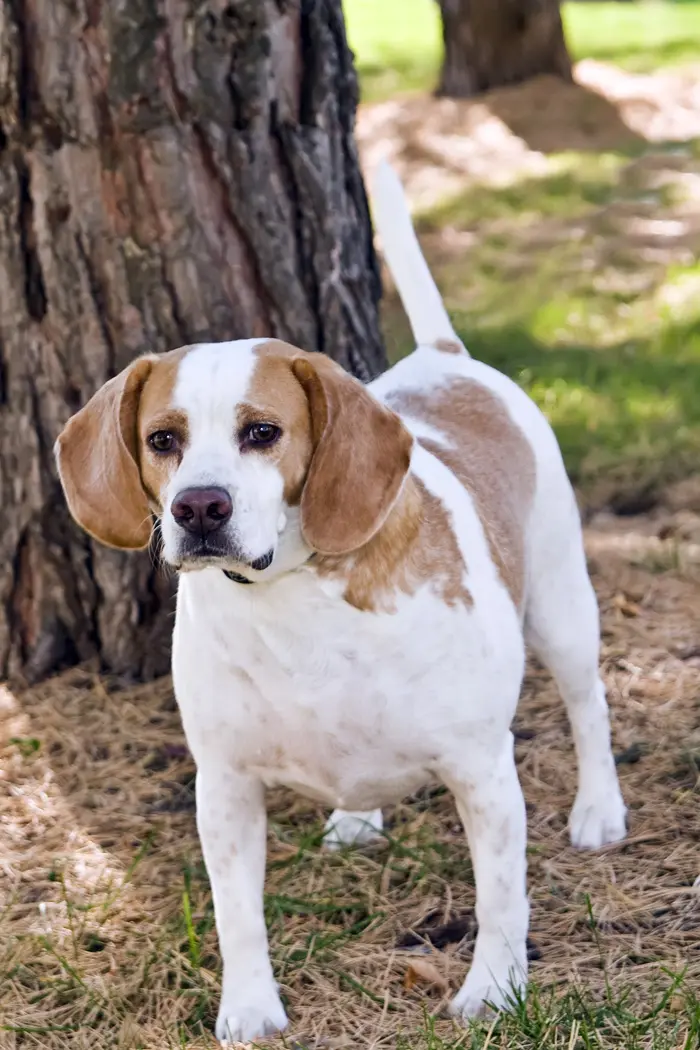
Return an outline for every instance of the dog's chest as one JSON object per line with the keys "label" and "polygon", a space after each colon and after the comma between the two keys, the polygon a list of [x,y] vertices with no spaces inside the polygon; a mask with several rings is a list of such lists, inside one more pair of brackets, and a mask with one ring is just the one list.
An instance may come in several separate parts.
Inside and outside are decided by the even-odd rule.
{"label": "dog's chest", "polygon": [[274,609],[254,595],[233,593],[233,600],[202,604],[199,580],[179,601],[174,658],[175,683],[187,735],[199,763],[216,751],[229,752],[236,765],[270,785],[282,784],[343,808],[365,808],[400,797],[426,780],[436,762],[436,735],[459,732],[461,702],[455,702],[459,660],[455,661],[456,636],[464,620],[426,592],[425,598],[408,602],[391,617],[362,613],[302,579],[296,586],[278,588]]}

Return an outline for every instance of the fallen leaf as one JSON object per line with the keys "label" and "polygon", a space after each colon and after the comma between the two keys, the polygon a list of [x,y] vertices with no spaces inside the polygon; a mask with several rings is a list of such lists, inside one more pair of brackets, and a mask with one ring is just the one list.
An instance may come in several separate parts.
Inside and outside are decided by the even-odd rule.
{"label": "fallen leaf", "polygon": [[662,682],[646,679],[641,679],[643,680],[632,683],[629,688],[629,695],[635,697],[645,697],[651,699],[670,698],[671,688],[668,681]]}
{"label": "fallen leaf", "polygon": [[638,616],[641,611],[640,606],[630,600],[623,593],[617,593],[613,599],[612,603],[615,608],[625,616],[630,618]]}
{"label": "fallen leaf", "polygon": [[424,959],[415,959],[410,962],[405,974],[403,983],[406,990],[410,990],[417,984],[427,984],[444,995],[449,989],[449,985],[447,980],[432,962]]}

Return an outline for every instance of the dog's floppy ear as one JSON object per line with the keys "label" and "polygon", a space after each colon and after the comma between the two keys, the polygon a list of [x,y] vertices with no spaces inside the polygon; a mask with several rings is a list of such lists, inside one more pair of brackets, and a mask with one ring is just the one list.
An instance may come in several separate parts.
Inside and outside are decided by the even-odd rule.
{"label": "dog's floppy ear", "polygon": [[86,405],[67,422],[55,445],[55,452],[59,474],[70,512],[79,525],[92,536],[106,545],[122,549],[141,549],[147,546],[151,537],[152,522],[137,460],[137,419],[140,394],[154,362],[152,356],[137,359],[122,372],[99,389]]}
{"label": "dog's floppy ear", "polygon": [[294,359],[291,366],[309,401],[314,451],[301,499],[301,528],[304,539],[312,549],[322,554],[339,555],[358,549],[368,542],[383,525],[396,502],[409,469],[413,439],[397,415],[382,405],[356,380],[323,354],[305,354]]}

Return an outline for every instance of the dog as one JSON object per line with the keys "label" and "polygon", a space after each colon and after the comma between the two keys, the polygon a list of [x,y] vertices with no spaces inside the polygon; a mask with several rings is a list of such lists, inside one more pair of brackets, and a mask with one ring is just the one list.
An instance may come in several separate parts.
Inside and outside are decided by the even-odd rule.
{"label": "dog", "polygon": [[450,1009],[460,1019],[505,1006],[527,985],[526,819],[510,730],[524,675],[526,642],[554,675],[571,721],[578,765],[578,789],[568,825],[573,846],[594,849],[625,837],[626,813],[613,759],[605,691],[599,675],[599,615],[585,560],[578,510],[553,431],[538,408],[514,382],[469,355],[452,325],[420,249],[399,179],[387,164],[374,179],[375,218],[387,263],[413,328],[416,351],[365,387],[327,357],[268,338],[189,346],[162,355],[146,354],[104,385],[66,425],[56,445],[58,471],[74,519],[98,541],[123,549],[146,548],[157,517],[165,562],[180,573],[173,650],[174,687],[189,747],[197,764],[197,825],[212,890],[224,974],[215,1036],[223,1042],[253,1040],[286,1028],[287,1018],[271,968],[263,910],[266,840],[265,788],[282,784],[335,809],[325,830],[329,847],[366,841],[382,833],[382,807],[397,802],[431,780],[444,783],[455,797],[474,863],[478,931],[471,968]]}

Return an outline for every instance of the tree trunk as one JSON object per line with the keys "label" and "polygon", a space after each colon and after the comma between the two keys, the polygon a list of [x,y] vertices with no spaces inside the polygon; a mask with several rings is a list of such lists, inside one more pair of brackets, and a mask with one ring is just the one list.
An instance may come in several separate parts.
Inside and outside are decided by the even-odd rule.
{"label": "tree trunk", "polygon": [[136,354],[201,341],[272,334],[308,349],[324,350],[364,380],[379,372],[385,363],[378,322],[379,278],[353,132],[358,86],[337,0],[0,0],[0,501],[0,674],[35,679],[69,663],[98,655],[104,667],[122,676],[149,677],[168,669],[174,585],[146,556],[126,556],[94,544],[69,521],[53,464],[52,445],[66,419]]}
{"label": "tree trunk", "polygon": [[444,58],[437,94],[455,97],[470,97],[495,87],[521,82],[540,74],[552,74],[571,81],[571,64],[565,43],[558,0],[438,0],[442,15]]}

